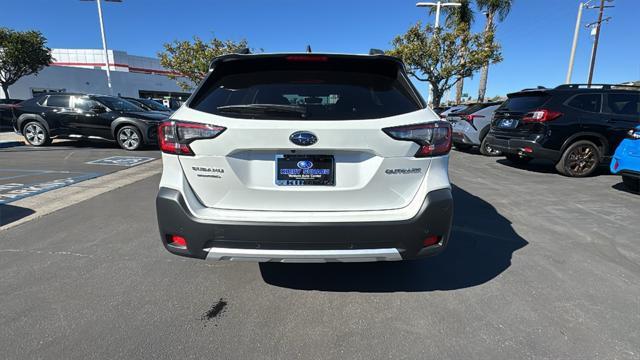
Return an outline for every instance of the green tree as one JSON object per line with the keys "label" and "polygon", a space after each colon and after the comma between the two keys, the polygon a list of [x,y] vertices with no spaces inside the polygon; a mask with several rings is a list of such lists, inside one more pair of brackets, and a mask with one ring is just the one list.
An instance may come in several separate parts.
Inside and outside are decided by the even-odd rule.
{"label": "green tree", "polygon": [[[485,42],[490,43],[494,42],[495,28],[494,19],[497,15],[499,21],[504,21],[509,13],[513,4],[513,0],[476,0],[478,8],[486,14],[486,22],[484,32],[485,38]],[[489,62],[486,62],[482,68],[479,85],[478,99],[479,103],[484,101],[486,92],[489,66]]]}
{"label": "green tree", "polygon": [[[419,21],[418,23],[410,27],[406,33],[396,37],[392,42],[393,49],[387,52],[390,55],[399,57],[404,61],[410,74],[420,81],[426,81],[430,83],[432,90],[432,107],[439,106],[444,92],[448,90],[461,78],[468,77],[481,68],[484,63],[488,61],[493,63],[501,61],[500,48],[496,43],[485,43],[484,36],[471,33],[462,29],[447,30],[442,28],[435,29],[429,25],[423,27]],[[465,52],[461,51],[464,46]]]}
{"label": "green tree", "polygon": [[[213,58],[223,55],[236,52],[241,49],[248,47],[248,43],[244,39],[238,42],[230,40],[221,40],[215,37],[207,42],[196,36],[190,41],[176,41],[163,44],[164,50],[158,54],[162,66],[175,72],[168,75],[171,79],[178,80],[177,83],[183,90],[188,91],[204,79],[208,72],[210,63]],[[185,78],[190,81],[185,81],[180,78]]]}
{"label": "green tree", "polygon": [[38,31],[16,31],[6,28],[0,28],[0,84],[5,98],[9,98],[8,88],[24,76],[36,74],[46,66],[50,64],[52,60],[50,48],[46,47],[46,38]]}
{"label": "green tree", "polygon": [[[457,29],[469,32],[474,21],[474,13],[472,7],[471,0],[459,0],[460,6],[448,6],[442,7],[441,11],[445,14],[445,26],[452,29]],[[464,85],[464,78],[459,78],[456,84],[456,103],[461,104]],[[466,44],[462,44],[461,50],[464,54],[466,51]],[[434,14],[436,10],[432,7],[430,7],[430,14]]]}

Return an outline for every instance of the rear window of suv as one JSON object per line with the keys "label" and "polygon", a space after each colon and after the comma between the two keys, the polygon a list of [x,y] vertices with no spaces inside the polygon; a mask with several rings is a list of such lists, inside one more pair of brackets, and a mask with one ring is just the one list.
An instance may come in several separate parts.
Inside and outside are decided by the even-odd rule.
{"label": "rear window of suv", "polygon": [[262,119],[311,120],[344,120],[382,118],[412,112],[423,108],[412,87],[395,62],[388,61],[364,61],[336,59],[322,56],[323,61],[288,61],[284,58],[269,58],[258,61],[240,60],[221,65],[216,68],[189,106],[197,110],[228,117]]}
{"label": "rear window of suv", "polygon": [[508,98],[500,107],[497,111],[506,112],[504,111],[515,112],[528,112],[536,109],[543,105],[549,98],[549,95],[542,93],[537,94],[517,95],[509,96]]}

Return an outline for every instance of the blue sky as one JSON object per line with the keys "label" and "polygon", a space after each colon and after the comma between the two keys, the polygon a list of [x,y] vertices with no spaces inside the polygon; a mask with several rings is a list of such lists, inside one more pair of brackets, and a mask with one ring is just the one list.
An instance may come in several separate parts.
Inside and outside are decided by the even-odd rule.
{"label": "blue sky", "polygon": [[[422,8],[416,8],[414,0],[369,0],[365,1],[331,0],[317,1],[283,0],[260,1],[256,0],[212,1],[125,0],[121,3],[107,3],[103,4],[109,47],[137,55],[155,56],[164,42],[189,38],[196,35],[206,38],[212,35],[237,40],[246,38],[254,48],[263,48],[266,52],[303,51],[309,43],[315,52],[346,52],[365,53],[370,48],[389,49],[391,39],[419,20],[432,23],[434,19]],[[537,85],[554,86],[564,82],[579,0],[515,0],[512,11],[506,20],[498,25],[498,39],[502,45],[504,61],[491,67],[487,95],[493,96]],[[0,25],[18,30],[35,29],[43,32],[52,48],[101,48],[95,3],[76,0],[1,0]],[[640,0],[615,0],[615,8],[605,10],[612,20],[603,27],[597,61],[594,82],[619,82],[640,79]],[[574,82],[586,82],[591,44],[589,32],[583,28],[580,36],[573,78]],[[478,75],[465,83],[465,92],[477,96]],[[597,10],[584,10],[583,24],[597,19]],[[484,15],[476,14],[475,30],[480,31],[484,24]],[[419,88],[424,91],[427,86],[420,84]]]}

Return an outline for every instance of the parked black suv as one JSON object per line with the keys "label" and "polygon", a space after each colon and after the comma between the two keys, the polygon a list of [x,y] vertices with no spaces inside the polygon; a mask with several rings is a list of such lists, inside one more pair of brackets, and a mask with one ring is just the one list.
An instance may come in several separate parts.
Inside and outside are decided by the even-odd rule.
{"label": "parked black suv", "polygon": [[44,94],[22,102],[14,107],[13,127],[15,131],[23,134],[27,142],[34,146],[40,146],[48,144],[53,137],[73,135],[94,136],[116,141],[125,150],[136,150],[145,144],[157,144],[157,125],[162,121],[168,118],[168,114],[145,111],[139,107],[121,98],[109,96],[63,93],[55,94]]}
{"label": "parked black suv", "polygon": [[11,125],[11,121],[13,117],[13,107],[19,103],[23,100],[15,99],[0,99],[0,131],[5,129],[5,128],[9,129]]}
{"label": "parked black suv", "polygon": [[640,124],[640,87],[621,85],[597,85],[567,84],[551,89],[541,88],[529,89],[508,95],[508,100],[496,110],[486,142],[492,147],[503,152],[510,161],[517,163],[526,163],[535,157],[554,161],[558,172],[564,175],[574,177],[582,177],[590,175],[602,164],[608,164],[612,155],[629,130]]}
{"label": "parked black suv", "polygon": [[147,99],[127,97],[120,97],[147,111],[152,111],[164,113],[168,116],[172,114],[174,111],[165,106],[163,104],[151,99]]}

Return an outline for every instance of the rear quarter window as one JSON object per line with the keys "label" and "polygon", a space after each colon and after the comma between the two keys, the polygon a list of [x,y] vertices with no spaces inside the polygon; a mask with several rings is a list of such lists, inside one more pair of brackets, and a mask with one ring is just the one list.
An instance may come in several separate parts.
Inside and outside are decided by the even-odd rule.
{"label": "rear quarter window", "polygon": [[601,108],[602,100],[602,94],[582,94],[574,97],[567,102],[567,105],[573,108],[584,111],[591,112],[600,112]]}
{"label": "rear quarter window", "polygon": [[361,70],[350,63],[348,67],[336,60],[330,67],[326,64],[292,64],[289,69],[286,62],[281,61],[263,69],[235,64],[233,69],[222,69],[220,74],[213,73],[189,106],[197,110],[228,117],[260,119],[327,120],[344,120],[382,118],[412,112],[424,108],[405,77],[395,64],[393,70],[384,65],[379,70],[374,66],[361,66]]}
{"label": "rear quarter window", "polygon": [[611,93],[607,95],[607,112],[620,115],[640,115],[640,93]]}

